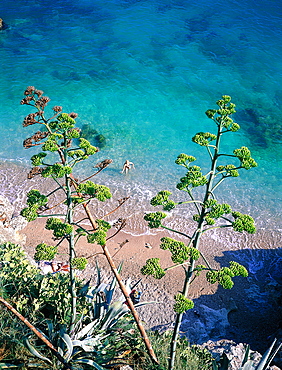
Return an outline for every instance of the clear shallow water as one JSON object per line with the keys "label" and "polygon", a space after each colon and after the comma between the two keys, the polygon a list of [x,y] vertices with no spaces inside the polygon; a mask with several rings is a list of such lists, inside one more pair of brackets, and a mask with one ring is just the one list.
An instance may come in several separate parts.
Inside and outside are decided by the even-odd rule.
{"label": "clear shallow water", "polygon": [[[182,172],[173,162],[181,151],[198,157],[197,164],[205,166],[208,158],[204,150],[191,143],[191,137],[198,131],[211,130],[210,123],[203,112],[215,106],[215,102],[223,94],[230,94],[237,105],[236,119],[243,128],[223,145],[224,150],[232,150],[243,145],[248,145],[260,166],[223,185],[222,200],[228,200],[234,208],[253,215],[260,228],[282,228],[281,205],[281,163],[282,127],[281,123],[282,83],[281,67],[282,7],[277,1],[205,1],[132,0],[116,1],[71,0],[65,1],[32,0],[25,4],[18,0],[0,2],[0,15],[10,28],[0,32],[0,58],[1,64],[0,87],[0,159],[25,163],[34,152],[22,149],[22,141],[33,132],[33,127],[24,129],[21,125],[24,116],[31,111],[19,104],[24,90],[29,84],[41,89],[51,98],[50,107],[61,104],[66,112],[76,111],[79,115],[78,126],[89,123],[106,138],[107,144],[93,160],[93,164],[105,158],[113,158],[113,165],[101,175],[99,181],[110,186],[117,197],[131,195],[127,210],[131,218],[130,227],[140,229],[139,218],[150,207],[144,206],[157,191],[164,189],[173,190]],[[120,171],[126,158],[135,163],[136,169],[127,176],[121,175]],[[22,181],[13,186],[25,189],[31,186]],[[81,175],[89,175],[89,165],[79,170]],[[2,165],[2,179],[9,179],[5,176],[6,166]],[[11,180],[2,180],[3,194],[7,183]],[[142,233],[147,231],[141,226]]]}

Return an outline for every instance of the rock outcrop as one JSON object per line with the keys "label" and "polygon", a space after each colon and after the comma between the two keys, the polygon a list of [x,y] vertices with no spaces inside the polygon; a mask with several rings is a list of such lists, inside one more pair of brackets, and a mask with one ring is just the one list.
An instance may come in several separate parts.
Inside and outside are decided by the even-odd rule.
{"label": "rock outcrop", "polygon": [[13,206],[8,199],[1,195],[0,196],[0,243],[11,242],[11,243],[24,245],[26,240],[25,236],[20,234],[19,231],[23,229],[27,225],[27,221],[23,217],[18,214],[15,214],[15,210]]}
{"label": "rock outcrop", "polygon": [[[229,370],[239,370],[242,363],[246,352],[246,344],[241,343],[237,344],[231,340],[222,339],[218,341],[214,342],[210,340],[199,347],[204,348],[209,350],[216,361],[219,361],[222,354],[225,353],[230,361]],[[249,359],[253,361],[254,365],[257,365],[260,361],[262,357],[260,353],[250,350]],[[279,370],[281,369],[274,365],[267,368],[266,370]]]}
{"label": "rock outcrop", "polygon": [[209,340],[215,341],[220,339],[226,337],[227,331],[230,325],[228,318],[228,314],[232,311],[237,310],[235,302],[231,299],[229,306],[225,308],[217,309],[213,309],[203,304],[199,305],[195,311],[191,310],[187,311],[182,322],[181,331],[185,333],[189,341],[196,344],[201,344]]}

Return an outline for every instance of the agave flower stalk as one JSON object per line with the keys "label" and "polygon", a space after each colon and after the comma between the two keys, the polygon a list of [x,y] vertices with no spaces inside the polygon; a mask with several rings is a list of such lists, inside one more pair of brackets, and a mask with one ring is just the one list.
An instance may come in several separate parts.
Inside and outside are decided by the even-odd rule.
{"label": "agave flower stalk", "polygon": [[[54,113],[52,117],[47,119],[45,115],[45,109],[50,99],[44,95],[42,91],[29,86],[24,93],[25,97],[20,104],[31,106],[37,111],[28,115],[23,122],[24,127],[36,124],[42,125],[46,131],[39,131],[24,141],[24,147],[28,148],[40,145],[43,151],[31,157],[33,167],[27,178],[32,178],[37,175],[51,178],[57,183],[57,188],[45,196],[37,190],[31,190],[27,195],[27,207],[23,209],[21,213],[28,221],[32,221],[39,217],[48,217],[45,228],[53,231],[54,238],[59,241],[56,247],[47,245],[43,243],[36,247],[36,260],[51,260],[55,257],[58,247],[63,240],[68,241],[69,253],[70,283],[71,301],[71,313],[68,324],[69,332],[73,332],[75,326],[77,313],[77,290],[74,269],[84,269],[87,263],[87,258],[76,256],[75,245],[80,236],[86,236],[88,243],[94,243],[101,246],[112,271],[118,282],[136,322],[149,354],[153,361],[157,362],[155,354],[127,290],[117,270],[106,246],[107,232],[112,226],[103,219],[96,219],[89,210],[88,203],[95,198],[102,202],[112,197],[110,191],[106,186],[94,184],[90,179],[110,164],[112,160],[105,160],[96,166],[99,171],[79,182],[73,175],[73,168],[79,163],[96,153],[98,149],[90,144],[75,126],[76,113],[62,113],[62,107],[56,105],[53,109]],[[54,206],[48,204],[50,196],[58,191],[63,191],[63,202],[67,208],[64,212],[50,215],[50,210],[62,203],[58,203]],[[92,226],[91,231],[78,226],[80,221],[75,221],[75,210],[78,205],[82,205]],[[50,153],[57,153],[60,161],[53,163],[48,161]],[[60,178],[64,178],[64,184],[59,183]],[[125,202],[123,200],[115,210]]]}
{"label": "agave flower stalk", "polygon": [[[211,169],[208,182],[206,186],[206,190],[203,202],[203,204],[207,201],[212,194],[213,185],[217,164],[218,155],[220,148],[220,141],[223,129],[223,125],[219,123],[218,128],[216,143],[214,149],[214,153],[212,157]],[[169,369],[173,369],[175,361],[177,341],[179,335],[180,327],[184,312],[179,312],[181,313],[177,313],[174,328],[173,334],[171,342],[170,354],[169,363]],[[182,294],[186,299],[188,296],[196,261],[192,257],[189,261],[189,267],[185,271],[185,277]],[[205,222],[204,218],[206,213],[206,209],[203,205],[202,207],[196,233],[195,238],[192,243],[194,248],[198,250],[200,245],[200,239],[202,235]]]}
{"label": "agave flower stalk", "polygon": [[[167,214],[159,211],[146,214],[144,218],[150,228],[163,228],[188,238],[189,242],[186,244],[168,237],[162,238],[160,248],[169,250],[174,265],[164,269],[160,265],[160,258],[152,258],[146,261],[146,265],[142,267],[141,272],[146,275],[152,275],[156,278],[162,278],[168,270],[181,266],[185,268],[185,277],[182,292],[175,295],[174,309],[176,313],[176,318],[171,342],[169,362],[168,366],[169,370],[174,368],[176,349],[178,337],[183,315],[187,310],[193,308],[194,304],[189,297],[189,289],[192,282],[201,272],[206,271],[207,282],[220,284],[227,289],[233,288],[232,276],[248,276],[245,267],[234,261],[230,261],[230,267],[224,267],[219,270],[213,269],[199,249],[202,234],[212,229],[229,227],[239,232],[245,231],[252,234],[256,231],[252,217],[231,210],[230,205],[218,203],[215,197],[215,192],[226,178],[239,176],[239,170],[244,169],[248,170],[258,165],[251,156],[249,149],[245,147],[233,150],[233,154],[220,153],[220,146],[222,135],[231,132],[239,131],[240,126],[230,117],[235,111],[235,104],[231,103],[231,98],[225,94],[221,99],[217,101],[218,109],[211,109],[206,112],[207,117],[213,120],[217,128],[216,134],[208,132],[199,132],[192,138],[193,142],[206,148],[210,159],[210,170],[204,175],[200,167],[192,164],[197,158],[183,153],[178,156],[175,163],[184,167],[187,172],[177,185],[177,189],[187,193],[189,200],[178,202],[169,199],[171,193],[165,190],[158,193],[151,201],[152,206],[162,206],[164,211],[168,212],[181,204],[193,204],[196,212],[192,220],[196,222],[195,230],[191,236],[185,232],[181,224],[179,226],[180,230],[168,228],[163,221]],[[229,164],[218,165],[219,159],[225,160],[231,157],[239,161],[239,165]],[[204,187],[202,199],[195,199],[193,190],[198,187]],[[196,265],[196,261],[202,256],[205,265]]]}

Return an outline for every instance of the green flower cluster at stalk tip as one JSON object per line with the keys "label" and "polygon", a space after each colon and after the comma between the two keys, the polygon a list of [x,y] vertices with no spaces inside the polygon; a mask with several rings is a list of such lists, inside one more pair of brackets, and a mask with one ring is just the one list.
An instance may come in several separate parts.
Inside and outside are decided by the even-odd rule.
{"label": "green flower cluster at stalk tip", "polygon": [[247,147],[244,146],[239,149],[235,149],[233,152],[235,156],[239,159],[241,163],[241,167],[246,168],[244,169],[248,170],[254,167],[257,167],[257,163],[255,161],[251,156],[251,152],[250,151]]}
{"label": "green flower cluster at stalk tip", "polygon": [[61,238],[72,233],[73,229],[73,226],[67,223],[63,223],[60,219],[53,217],[52,217],[47,220],[45,227],[48,230],[53,230],[53,233],[54,237],[59,238]]}
{"label": "green flower cluster at stalk tip", "polygon": [[81,138],[80,137],[79,142],[80,140],[79,147],[85,151],[85,155],[89,156],[94,154],[99,151],[98,150],[97,148],[91,145],[89,141],[83,138]]}
{"label": "green flower cluster at stalk tip", "polygon": [[80,270],[84,270],[86,268],[87,264],[87,259],[84,257],[76,257],[78,258],[73,258],[71,261],[71,266],[76,269]]}
{"label": "green flower cluster at stalk tip", "polygon": [[55,255],[57,254],[58,248],[59,247],[54,246],[50,246],[44,243],[42,243],[36,246],[36,252],[34,256],[34,260],[36,261],[49,260],[49,261],[54,259]]}
{"label": "green flower cluster at stalk tip", "polygon": [[208,181],[206,177],[202,174],[201,169],[199,166],[192,166],[188,168],[188,171],[185,176],[180,179],[180,183],[177,184],[177,189],[182,190],[192,187],[192,188],[205,185]]}
{"label": "green flower cluster at stalk tip", "polygon": [[33,189],[27,193],[27,204],[30,205],[35,205],[35,204],[39,206],[43,206],[47,204],[48,200],[48,199],[45,195],[41,194],[38,190]]}
{"label": "green flower cluster at stalk tip", "polygon": [[111,198],[112,195],[109,188],[103,185],[98,185],[92,182],[92,181],[88,181],[84,183],[81,183],[77,188],[77,192],[80,193],[89,195],[91,197],[96,198],[100,201],[104,201]]}
{"label": "green flower cluster at stalk tip", "polygon": [[37,211],[39,207],[36,205],[31,205],[31,206],[23,208],[20,213],[28,222],[35,220],[38,216]]}
{"label": "green flower cluster at stalk tip", "polygon": [[147,260],[145,266],[144,265],[141,269],[141,273],[144,275],[151,275],[157,279],[161,279],[165,274],[165,271],[161,268],[160,263],[160,259],[158,258],[152,258]]}
{"label": "green flower cluster at stalk tip", "polygon": [[111,225],[107,222],[103,220],[97,219],[96,222],[98,226],[96,231],[93,233],[88,235],[87,238],[88,243],[96,243],[99,245],[103,246],[106,244],[106,240],[107,232],[111,227]]}
{"label": "green flower cluster at stalk tip", "polygon": [[177,159],[175,161],[176,164],[185,166],[186,168],[192,161],[193,163],[196,159],[195,157],[187,155],[188,154],[180,153],[182,154],[178,155]]}
{"label": "green flower cluster at stalk tip", "polygon": [[169,211],[175,208],[175,203],[171,200],[169,200],[169,196],[171,195],[171,192],[167,191],[160,191],[156,196],[151,199],[150,204],[153,206],[162,205],[164,210],[167,211]]}
{"label": "green flower cluster at stalk tip", "polygon": [[179,314],[186,312],[188,310],[193,308],[194,306],[194,302],[191,300],[185,297],[183,294],[179,293],[174,296],[175,302],[175,303],[173,306],[174,311]]}
{"label": "green flower cluster at stalk tip", "polygon": [[220,218],[221,217],[225,214],[227,214],[231,213],[231,209],[230,205],[223,203],[224,204],[220,204],[214,199],[209,199],[204,203],[204,207],[209,210],[206,211],[204,218],[205,220],[208,225],[212,225],[215,224],[215,220]]}
{"label": "green flower cluster at stalk tip", "polygon": [[208,132],[198,132],[192,139],[192,141],[200,145],[201,146],[208,146],[212,140],[213,141],[216,140],[217,136]]}
{"label": "green flower cluster at stalk tip", "polygon": [[230,267],[224,267],[222,268],[218,271],[213,271],[211,270],[206,273],[206,278],[209,283],[213,284],[217,282],[225,289],[230,289],[233,287],[234,283],[232,279],[235,276],[241,276],[246,277],[248,276],[248,272],[246,268],[238,263],[234,261],[230,261]]}
{"label": "green flower cluster at stalk tip", "polygon": [[52,125],[54,122],[55,126],[56,127],[51,126],[51,123],[50,125],[51,128],[56,129],[61,129],[66,130],[64,129],[69,129],[73,128],[75,124],[75,120],[66,113],[61,113],[57,118],[57,123],[56,121],[52,122]]}
{"label": "green flower cluster at stalk tip", "polygon": [[42,161],[47,155],[46,153],[42,152],[41,152],[37,154],[32,156],[31,159],[32,165],[34,166],[38,166],[42,165]]}
{"label": "green flower cluster at stalk tip", "polygon": [[27,195],[27,203],[28,207],[24,208],[20,213],[28,222],[35,220],[38,216],[37,212],[39,208],[46,205],[48,201],[48,198],[44,195],[42,195],[38,190],[32,189],[34,190],[29,191]]}
{"label": "green flower cluster at stalk tip", "polygon": [[226,176],[237,177],[239,176],[239,173],[234,165],[230,164],[231,165],[221,165],[216,168],[217,171],[221,173],[226,173],[225,177]]}
{"label": "green flower cluster at stalk tip", "polygon": [[166,216],[166,214],[158,211],[158,212],[153,213],[149,213],[144,216],[144,220],[147,221],[148,221],[148,226],[151,228],[157,228],[161,226],[161,220],[165,218]]}
{"label": "green flower cluster at stalk tip", "polygon": [[79,129],[73,128],[67,131],[67,136],[69,139],[73,139],[78,138],[80,137],[80,133]]}
{"label": "green flower cluster at stalk tip", "polygon": [[70,166],[66,166],[59,163],[54,163],[56,164],[48,166],[42,170],[42,177],[48,178],[46,177],[60,178],[64,177],[64,176],[72,173],[72,169]]}
{"label": "green flower cluster at stalk tip", "polygon": [[254,219],[251,216],[243,214],[239,212],[232,212],[232,216],[233,216],[235,220],[232,224],[233,229],[236,231],[241,232],[245,231],[249,233],[250,234],[252,234],[256,232],[256,228],[254,223]]}
{"label": "green flower cluster at stalk tip", "polygon": [[75,159],[78,158],[83,159],[83,160],[88,158],[88,157],[83,150],[79,149],[74,149],[76,150],[71,150],[67,152],[67,154],[70,158],[71,157]]}
{"label": "green flower cluster at stalk tip", "polygon": [[162,237],[161,240],[160,248],[164,250],[169,250],[172,254],[171,258],[174,263],[178,263],[180,264],[186,261],[190,258],[194,260],[197,260],[200,256],[200,252],[196,249],[193,247],[189,247],[182,242],[173,239],[168,237]]}
{"label": "green flower cluster at stalk tip", "polygon": [[227,95],[223,95],[221,99],[216,102],[216,103],[219,107],[219,109],[210,109],[206,111],[206,113],[207,117],[213,119],[217,124],[222,126],[229,130],[234,132],[239,130],[240,126],[232,120],[229,116],[234,113],[236,112],[234,103],[231,103],[231,97]]}
{"label": "green flower cluster at stalk tip", "polygon": [[248,276],[248,272],[246,268],[242,265],[237,262],[233,261],[231,261],[229,262],[230,266],[230,270],[234,273],[234,276],[239,276],[246,277]]}
{"label": "green flower cluster at stalk tip", "polygon": [[57,151],[60,146],[59,142],[57,141],[63,138],[63,135],[58,133],[54,133],[50,135],[49,135],[47,139],[43,145],[42,146],[42,150],[44,151],[48,151],[53,152]]}

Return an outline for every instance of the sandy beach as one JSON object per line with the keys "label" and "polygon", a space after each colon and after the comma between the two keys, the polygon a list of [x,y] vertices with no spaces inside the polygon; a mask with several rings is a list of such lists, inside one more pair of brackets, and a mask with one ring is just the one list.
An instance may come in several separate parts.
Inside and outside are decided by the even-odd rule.
{"label": "sandy beach", "polygon": [[[238,261],[247,267],[250,273],[248,278],[238,277],[234,279],[235,285],[231,290],[225,290],[218,286],[207,283],[203,274],[194,281],[191,287],[190,296],[195,301],[195,307],[193,311],[196,318],[202,304],[218,312],[236,306],[228,315],[230,326],[226,328],[225,337],[220,339],[231,339],[237,342],[251,343],[254,350],[263,351],[267,348],[272,335],[278,328],[278,323],[281,317],[281,311],[279,307],[277,286],[272,286],[269,277],[277,261],[281,263],[281,250],[277,248],[281,239],[280,233],[276,231],[259,230],[256,235],[248,235],[236,233],[217,232],[203,237],[201,250],[205,252],[205,256],[213,267],[227,266],[230,260]],[[142,293],[142,301],[153,301],[156,302],[139,309],[140,314],[147,327],[161,330],[172,328],[174,319],[174,313],[172,308],[174,295],[181,290],[184,273],[181,267],[168,272],[165,277],[159,280],[141,275],[140,269],[148,258],[159,257],[163,267],[171,266],[170,252],[159,249],[159,239],[163,236],[172,236],[166,232],[159,232],[155,235],[148,235],[134,236],[122,231],[117,235],[108,241],[107,246],[112,255],[116,264],[123,262],[122,276],[124,280],[131,278],[133,283],[142,279],[137,287]],[[95,264],[97,259],[102,268],[106,282],[110,275],[109,268],[99,246],[91,245],[84,241],[80,241],[77,247],[77,255],[87,257],[89,262],[88,266],[81,276],[87,279],[92,278],[95,283]],[[34,247],[43,241],[51,244],[54,243],[51,232],[44,229],[45,220],[40,219],[30,223],[22,231],[27,237],[25,249],[31,257],[34,253]],[[59,259],[63,262],[67,260],[66,250],[61,246]],[[260,298],[271,299],[267,307]],[[263,262],[263,270],[257,265],[260,258]],[[198,263],[204,263],[200,259]]]}

